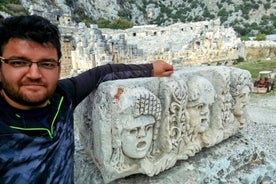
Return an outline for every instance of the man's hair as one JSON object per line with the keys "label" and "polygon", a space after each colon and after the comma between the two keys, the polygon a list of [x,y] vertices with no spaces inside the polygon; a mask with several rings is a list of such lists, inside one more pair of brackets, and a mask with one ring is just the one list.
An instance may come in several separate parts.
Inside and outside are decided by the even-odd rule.
{"label": "man's hair", "polygon": [[1,23],[3,19],[4,21],[4,16],[0,14],[0,23]]}
{"label": "man's hair", "polygon": [[3,48],[8,42],[10,39],[14,38],[23,39],[36,42],[40,44],[51,44],[56,48],[58,56],[58,59],[60,59],[62,54],[61,55],[60,33],[57,27],[58,26],[53,25],[50,21],[42,17],[35,15],[30,15],[26,16],[19,16],[9,17],[5,19],[0,22],[0,56],[2,56]]}

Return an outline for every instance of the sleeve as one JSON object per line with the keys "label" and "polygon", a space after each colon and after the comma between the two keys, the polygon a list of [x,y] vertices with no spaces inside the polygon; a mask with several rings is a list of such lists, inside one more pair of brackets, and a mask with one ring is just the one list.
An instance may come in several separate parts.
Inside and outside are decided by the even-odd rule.
{"label": "sleeve", "polygon": [[110,80],[123,79],[131,78],[146,77],[151,77],[153,72],[153,68],[152,64],[141,64],[137,65],[133,64],[107,64],[90,69],[82,73],[77,76],[65,79],[60,80],[58,83],[59,86],[65,90],[70,96],[73,100],[74,108],[87,96],[94,90],[98,87],[100,83],[106,81]]}

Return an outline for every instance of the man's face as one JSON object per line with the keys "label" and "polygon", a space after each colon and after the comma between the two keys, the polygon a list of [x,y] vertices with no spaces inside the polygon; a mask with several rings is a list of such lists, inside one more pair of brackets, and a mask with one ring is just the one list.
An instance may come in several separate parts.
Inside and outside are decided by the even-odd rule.
{"label": "man's face", "polygon": [[[53,93],[60,75],[60,67],[48,70],[44,68],[39,68],[38,65],[33,63],[30,67],[20,68],[15,68],[5,63],[1,63],[0,74],[0,80],[2,83],[2,87],[1,94],[6,100],[9,104],[17,108],[24,109],[28,109],[33,108],[42,107],[46,105],[49,98]],[[53,60],[58,61],[57,50],[53,46],[49,45],[42,45],[38,43],[31,41],[19,39],[10,39],[7,44],[3,48],[3,53],[2,57],[6,59],[25,59],[34,62],[38,62],[48,60]]]}

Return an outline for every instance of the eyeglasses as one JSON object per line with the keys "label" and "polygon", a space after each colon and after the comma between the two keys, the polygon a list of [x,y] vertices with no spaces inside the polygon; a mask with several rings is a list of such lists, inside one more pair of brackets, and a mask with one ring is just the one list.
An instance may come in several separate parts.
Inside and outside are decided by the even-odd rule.
{"label": "eyeglasses", "polygon": [[29,60],[25,59],[20,59],[22,58],[16,59],[18,58],[10,59],[6,59],[2,57],[0,57],[1,62],[9,65],[13,67],[14,68],[22,69],[24,68],[31,67],[32,64],[37,64],[37,66],[41,69],[51,70],[57,68],[59,65],[60,67],[60,62],[53,60],[45,60],[37,62],[33,62]]}

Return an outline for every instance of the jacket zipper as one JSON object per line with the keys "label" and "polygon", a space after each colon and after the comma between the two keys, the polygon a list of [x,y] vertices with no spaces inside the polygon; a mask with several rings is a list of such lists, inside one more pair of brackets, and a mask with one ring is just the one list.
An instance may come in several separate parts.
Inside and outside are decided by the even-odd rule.
{"label": "jacket zipper", "polygon": [[46,128],[25,128],[13,126],[10,126],[10,128],[17,129],[17,130],[34,131],[47,131],[47,134],[48,132],[50,138],[52,139],[53,138],[54,130],[54,124],[57,117],[60,111],[60,108],[62,104],[64,97],[62,96],[59,103],[57,111],[55,114],[55,115],[51,123],[51,125],[50,130]]}

